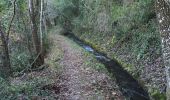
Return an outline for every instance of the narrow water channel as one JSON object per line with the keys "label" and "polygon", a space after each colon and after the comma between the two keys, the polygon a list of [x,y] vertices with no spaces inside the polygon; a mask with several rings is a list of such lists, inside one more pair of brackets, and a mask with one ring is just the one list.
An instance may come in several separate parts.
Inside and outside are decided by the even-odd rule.
{"label": "narrow water channel", "polygon": [[68,37],[85,49],[87,51],[94,54],[97,60],[104,64],[108,71],[113,74],[113,75],[116,79],[116,81],[121,91],[126,98],[128,100],[149,100],[149,96],[146,90],[144,90],[142,86],[139,84],[137,80],[132,77],[129,73],[122,68],[122,67],[116,60],[108,58],[105,54],[101,53],[98,51],[94,49],[90,46],[84,42],[82,41],[73,34],[70,34]]}

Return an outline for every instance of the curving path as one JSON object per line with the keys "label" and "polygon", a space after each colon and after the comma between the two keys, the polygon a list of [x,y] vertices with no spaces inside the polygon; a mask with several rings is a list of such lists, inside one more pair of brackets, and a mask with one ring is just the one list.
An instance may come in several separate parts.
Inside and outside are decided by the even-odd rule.
{"label": "curving path", "polygon": [[[114,100],[124,100],[124,98],[119,90],[118,86],[116,85],[115,80],[111,79],[111,78],[107,73],[107,72],[97,70],[95,67],[100,64],[99,63],[94,57],[86,52],[80,47],[72,41],[65,37],[60,35],[55,34],[51,34],[50,38],[57,47],[59,47],[63,53],[63,57],[62,58],[59,62],[60,66],[62,66],[62,74],[61,74],[58,82],[57,83],[58,87],[60,87],[57,93],[56,94],[58,99],[61,100]],[[53,53],[56,50],[52,50]]]}

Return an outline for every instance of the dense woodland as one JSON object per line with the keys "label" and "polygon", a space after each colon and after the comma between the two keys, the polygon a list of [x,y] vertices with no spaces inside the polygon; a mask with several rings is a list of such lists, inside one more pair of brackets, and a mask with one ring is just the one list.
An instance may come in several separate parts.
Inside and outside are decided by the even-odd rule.
{"label": "dense woodland", "polygon": [[[0,96],[1,100],[83,100],[170,100],[170,45],[170,0],[0,0]],[[120,64],[120,67],[125,71],[119,72],[120,74],[126,72],[139,83],[143,90],[148,93],[148,97],[137,92],[124,89],[114,74],[119,74],[111,72],[102,61],[96,59],[91,48]],[[88,52],[81,47],[82,46],[73,40],[77,39],[85,44],[89,45],[91,53]],[[141,95],[137,97],[133,95],[126,95],[128,91],[132,93]],[[69,38],[72,36],[77,37],[75,38]],[[113,68],[116,64],[112,66]]]}

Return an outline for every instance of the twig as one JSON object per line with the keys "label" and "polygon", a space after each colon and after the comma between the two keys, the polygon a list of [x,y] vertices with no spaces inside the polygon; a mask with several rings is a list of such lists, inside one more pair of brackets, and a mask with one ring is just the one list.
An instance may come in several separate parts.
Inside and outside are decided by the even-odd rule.
{"label": "twig", "polygon": [[31,64],[31,67],[33,65],[41,54],[43,52],[39,52],[39,53]]}

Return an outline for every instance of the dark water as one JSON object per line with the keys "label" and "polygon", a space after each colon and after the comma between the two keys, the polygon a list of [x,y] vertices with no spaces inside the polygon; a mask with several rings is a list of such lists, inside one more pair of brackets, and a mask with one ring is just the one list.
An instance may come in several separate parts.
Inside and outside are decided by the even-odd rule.
{"label": "dark water", "polygon": [[73,34],[70,34],[68,37],[72,39],[75,42],[85,49],[87,51],[94,54],[97,60],[104,64],[107,69],[110,73],[113,73],[113,75],[116,79],[116,81],[121,91],[126,98],[128,100],[149,100],[149,96],[146,90],[144,90],[142,86],[139,84],[137,80],[132,77],[129,73],[122,68],[122,67],[116,60],[108,58],[106,55],[107,54],[104,54],[94,49],[90,46],[84,42],[82,41]]}

